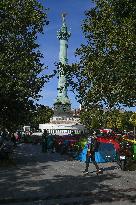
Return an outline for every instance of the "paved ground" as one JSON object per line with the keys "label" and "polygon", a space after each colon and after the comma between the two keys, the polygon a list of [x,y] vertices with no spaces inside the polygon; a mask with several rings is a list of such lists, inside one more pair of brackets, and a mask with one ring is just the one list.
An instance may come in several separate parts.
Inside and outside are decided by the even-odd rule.
{"label": "paved ground", "polygon": [[17,147],[15,151],[16,155],[15,159],[16,165],[13,165],[0,167],[0,205],[70,205],[78,204],[79,205],[93,205],[91,204],[100,205],[129,205],[136,204],[136,171],[128,171],[122,172],[115,163],[106,163],[100,164],[104,171],[102,175],[97,176],[95,170],[94,166],[90,163],[90,174],[85,176],[81,173],[83,172],[85,166],[84,162],[74,161],[69,161],[67,156],[60,155],[57,153],[42,153],[40,145],[22,144]]}

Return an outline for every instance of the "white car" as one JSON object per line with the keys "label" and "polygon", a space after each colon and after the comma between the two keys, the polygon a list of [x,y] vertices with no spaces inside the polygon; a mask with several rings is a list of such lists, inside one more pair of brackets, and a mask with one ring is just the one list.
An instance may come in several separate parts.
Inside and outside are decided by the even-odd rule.
{"label": "white car", "polygon": [[32,136],[42,136],[43,132],[36,132],[32,133],[31,137]]}
{"label": "white car", "polygon": [[35,132],[31,134],[31,137],[32,143],[37,144],[37,143],[41,143],[42,139],[42,136],[43,132]]}

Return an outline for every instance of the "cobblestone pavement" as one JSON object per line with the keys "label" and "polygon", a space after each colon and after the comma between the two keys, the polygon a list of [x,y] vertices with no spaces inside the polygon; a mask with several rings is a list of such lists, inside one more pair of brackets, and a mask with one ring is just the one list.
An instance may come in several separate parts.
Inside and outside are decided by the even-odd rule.
{"label": "cobblestone pavement", "polygon": [[16,164],[8,166],[0,166],[0,205],[70,205],[76,205],[74,204],[83,205],[93,205],[91,204],[100,205],[123,205],[136,204],[136,171],[121,171],[115,163],[101,163],[99,167],[102,167],[104,171],[102,175],[97,176],[93,164],[90,164],[90,173],[85,176],[82,172],[85,167],[85,163],[78,161],[70,161],[67,156],[61,155],[58,153],[42,153],[40,145],[24,144],[19,144],[15,151],[15,160]]}

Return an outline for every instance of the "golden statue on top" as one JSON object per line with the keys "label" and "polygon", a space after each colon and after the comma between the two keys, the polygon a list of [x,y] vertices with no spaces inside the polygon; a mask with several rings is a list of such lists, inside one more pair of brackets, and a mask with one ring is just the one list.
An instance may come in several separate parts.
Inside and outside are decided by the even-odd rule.
{"label": "golden statue on top", "polygon": [[68,13],[63,13],[61,14],[62,18],[62,21],[65,22],[65,18],[67,14]]}

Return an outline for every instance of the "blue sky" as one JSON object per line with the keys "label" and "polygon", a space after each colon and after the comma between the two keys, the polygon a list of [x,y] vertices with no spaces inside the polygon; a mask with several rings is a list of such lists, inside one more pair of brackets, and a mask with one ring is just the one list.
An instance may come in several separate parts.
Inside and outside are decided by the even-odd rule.
{"label": "blue sky", "polygon": [[[68,28],[68,29],[71,33],[71,37],[69,38],[68,57],[68,63],[72,63],[76,61],[76,59],[74,55],[75,50],[84,42],[84,39],[83,34],[81,28],[82,21],[83,21],[85,17],[84,12],[90,8],[93,7],[91,0],[39,0],[45,8],[49,8],[49,12],[48,10],[47,15],[49,21],[49,25],[44,27],[44,34],[38,36],[38,42],[40,46],[40,50],[43,55],[44,58],[42,60],[45,66],[48,66],[48,70],[45,72],[49,73],[53,73],[52,72],[55,68],[54,62],[59,62],[59,40],[58,40],[56,35],[62,24],[61,14],[64,12],[68,13],[67,14],[66,20]],[[40,98],[39,103],[42,104],[52,107],[55,100],[57,96],[57,85],[58,81],[57,77],[52,78],[49,83],[45,84],[45,85],[42,90],[41,95],[44,97]],[[72,104],[72,108],[78,108],[79,106],[75,98],[75,96],[72,92],[68,92],[68,95],[70,99]],[[136,106],[135,108],[127,109],[128,110],[136,111]]]}

